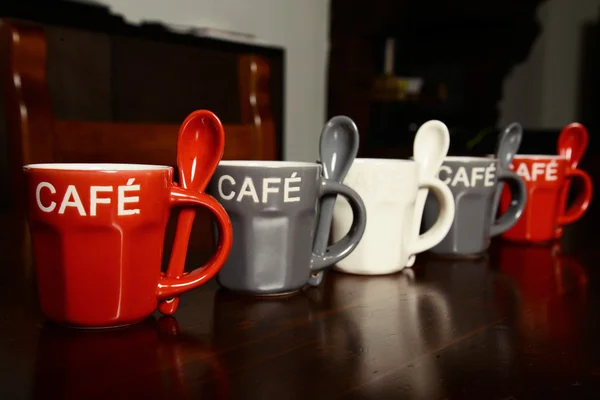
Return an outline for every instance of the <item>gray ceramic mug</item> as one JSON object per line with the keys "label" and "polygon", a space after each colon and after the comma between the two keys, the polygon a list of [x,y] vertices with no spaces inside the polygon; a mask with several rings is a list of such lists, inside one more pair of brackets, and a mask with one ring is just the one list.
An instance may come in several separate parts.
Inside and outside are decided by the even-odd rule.
{"label": "gray ceramic mug", "polygon": [[[297,291],[309,283],[310,277],[348,256],[360,242],[366,226],[366,211],[362,199],[354,190],[342,184],[322,177],[322,166],[316,163],[275,161],[222,161],[217,168],[206,191],[218,200],[226,210],[231,220],[233,231],[233,242],[229,257],[217,275],[217,280],[221,286],[231,290],[257,295],[285,294]],[[313,244],[318,218],[328,216],[318,215],[318,204],[321,197],[328,195],[342,195],[350,203],[354,218],[348,234],[336,243],[329,246],[323,255],[313,254]]]}
{"label": "gray ceramic mug", "polygon": [[[514,226],[520,217],[526,205],[527,193],[524,181],[514,172],[501,170],[498,159],[487,157],[446,157],[438,173],[438,178],[448,185],[454,197],[455,205],[455,214],[454,221],[447,236],[436,246],[429,251],[438,255],[464,257],[481,255],[488,249],[492,237],[499,235]],[[499,181],[508,184],[512,196],[510,208],[497,220],[492,221],[490,216],[495,215],[494,204],[494,196]],[[423,217],[423,223],[425,230],[436,221],[438,213],[438,205],[434,196],[428,195],[425,206]]]}

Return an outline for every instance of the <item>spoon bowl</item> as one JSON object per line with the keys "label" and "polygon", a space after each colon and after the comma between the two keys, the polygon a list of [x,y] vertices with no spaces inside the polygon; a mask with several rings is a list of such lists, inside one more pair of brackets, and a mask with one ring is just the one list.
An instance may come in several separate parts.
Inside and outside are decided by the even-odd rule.
{"label": "spoon bowl", "polygon": [[500,167],[505,170],[509,169],[512,161],[520,146],[522,139],[522,128],[520,124],[515,122],[506,127],[504,131],[499,136],[496,148],[495,155],[499,161]]}
{"label": "spoon bowl", "polygon": [[569,163],[570,168],[575,169],[581,160],[587,148],[589,137],[587,130],[581,123],[571,123],[562,130],[557,142],[557,151],[559,155],[565,156]]}
{"label": "spoon bowl", "polygon": [[224,149],[224,131],[221,123],[217,116],[208,110],[200,110],[193,113],[185,120],[180,129],[177,144],[177,164],[179,172],[180,185],[190,190],[202,191],[206,188],[223,155]]}
{"label": "spoon bowl", "polygon": [[329,120],[322,132],[320,139],[320,161],[323,166],[323,176],[328,179],[337,180],[345,178],[357,154],[358,150],[359,139],[358,130],[354,122],[349,118],[345,116],[337,116]]}

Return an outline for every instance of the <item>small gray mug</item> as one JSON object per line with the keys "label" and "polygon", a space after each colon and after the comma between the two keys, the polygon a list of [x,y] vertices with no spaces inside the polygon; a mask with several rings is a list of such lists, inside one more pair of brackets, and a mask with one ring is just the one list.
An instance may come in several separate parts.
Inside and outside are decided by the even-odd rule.
{"label": "small gray mug", "polygon": [[[480,255],[487,250],[491,242],[491,237],[499,235],[514,226],[520,217],[526,205],[527,193],[524,181],[514,172],[500,169],[499,160],[491,157],[446,157],[438,173],[438,178],[444,182],[450,189],[454,197],[455,205],[455,214],[454,221],[447,236],[436,246],[429,250],[435,255],[467,257]],[[499,181],[505,182],[509,186],[512,197],[510,207],[498,220],[493,221],[491,216],[495,216],[494,203],[494,196]],[[435,196],[428,195],[425,206],[423,217],[423,224],[425,230],[436,221],[438,213],[438,205]]]}
{"label": "small gray mug", "polygon": [[[316,163],[277,161],[236,161],[220,161],[206,191],[222,204],[230,218],[233,230],[233,244],[228,258],[216,277],[218,283],[225,288],[239,292],[257,295],[285,294],[297,291],[309,284],[310,277],[348,256],[360,242],[366,226],[366,211],[362,199],[354,190],[340,183],[322,177],[322,166]],[[343,195],[351,206],[354,218],[350,229],[346,236],[334,244],[329,246],[323,255],[313,254],[313,244],[318,218],[327,217],[319,214],[318,200],[323,196]]]}

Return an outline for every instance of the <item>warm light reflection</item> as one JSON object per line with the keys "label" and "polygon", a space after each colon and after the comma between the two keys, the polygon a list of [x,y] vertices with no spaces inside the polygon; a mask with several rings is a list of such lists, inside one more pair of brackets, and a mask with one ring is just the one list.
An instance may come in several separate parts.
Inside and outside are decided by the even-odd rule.
{"label": "warm light reflection", "polygon": [[450,307],[445,296],[433,286],[415,283],[413,269],[406,269],[405,272],[391,275],[366,277],[342,274],[336,274],[336,282],[333,297],[336,306],[347,305],[346,323],[360,333],[360,355],[356,362],[356,379],[376,385],[383,384],[392,393],[413,398],[441,398],[445,392],[442,376],[434,353],[441,350],[453,337],[452,317]]}
{"label": "warm light reflection", "polygon": [[564,255],[560,246],[558,243],[551,246],[527,246],[505,245],[500,250],[499,264],[501,272],[511,280],[518,294],[518,303],[512,306],[515,316],[514,324],[518,332],[518,348],[523,362],[546,362],[550,365],[562,366],[571,365],[581,365],[580,360],[585,350],[579,348],[579,343],[585,343],[583,325],[585,318],[583,314],[587,295],[587,276],[583,267],[575,258]]}
{"label": "warm light reflection", "polygon": [[[487,253],[479,257],[469,258],[443,258],[431,257],[424,263],[425,269],[420,278],[421,282],[429,282],[436,285],[450,303],[452,336],[444,352],[447,359],[451,359],[455,367],[443,369],[443,378],[452,381],[453,369],[461,369],[461,379],[468,381],[491,371],[507,376],[512,373],[512,368],[515,358],[514,344],[512,340],[512,327],[506,323],[505,315],[491,300],[499,292],[502,296],[511,299],[515,296],[510,284],[500,278],[490,264],[490,257]],[[478,380],[473,382],[474,386],[485,387],[486,383]]]}
{"label": "warm light reflection", "polygon": [[[204,379],[217,386],[216,391],[225,396],[228,392],[227,379],[218,355],[213,354],[202,341],[181,331],[174,317],[161,317],[158,321],[153,318],[126,328],[102,330],[77,330],[58,326],[48,323],[41,330],[37,349],[33,398],[39,399],[56,398],[112,398],[116,393],[110,391],[125,384],[131,389],[127,393],[128,397],[152,398],[159,397],[183,399],[190,398],[189,389],[193,383]],[[197,366],[189,369],[190,356]],[[198,376],[199,369],[205,373]]]}
{"label": "warm light reflection", "polygon": [[[330,320],[319,314],[319,310],[322,304],[319,294],[312,291],[295,293],[291,295],[253,296],[244,295],[221,289],[215,295],[213,306],[212,325],[213,349],[227,348],[236,355],[226,357],[224,367],[230,371],[236,371],[235,384],[230,389],[230,398],[244,398],[251,392],[253,398],[273,398],[272,393],[287,393],[291,390],[297,391],[301,388],[307,388],[306,363],[315,363],[322,359],[326,359],[328,364],[336,361],[331,359],[331,347],[327,345],[325,337],[332,328]],[[333,379],[326,389],[339,394],[342,387],[335,387],[336,383]],[[281,371],[285,379],[277,379],[272,371]],[[348,377],[339,377],[346,388]],[[344,346],[340,341],[336,341],[333,346]],[[301,393],[296,393],[297,398],[304,398]],[[351,337],[352,333],[347,331],[346,337]],[[354,346],[352,351],[358,351],[358,346]],[[327,392],[319,393],[326,397]]]}

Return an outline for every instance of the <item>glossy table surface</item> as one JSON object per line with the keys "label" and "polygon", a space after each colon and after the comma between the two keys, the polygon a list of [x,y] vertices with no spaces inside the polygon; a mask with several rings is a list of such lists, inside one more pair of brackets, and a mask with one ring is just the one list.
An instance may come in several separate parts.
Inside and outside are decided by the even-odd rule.
{"label": "glossy table surface", "polygon": [[147,399],[340,399],[505,399],[600,398],[600,245],[597,239],[600,214],[594,200],[587,214],[578,222],[566,228],[562,242],[546,246],[514,246],[495,240],[486,257],[478,260],[443,260],[420,254],[414,267],[390,276],[364,277],[328,273],[323,285],[289,297],[262,299],[244,297],[224,291],[213,281],[183,296],[175,318],[162,317],[158,312],[148,321],[128,328],[90,331],[59,328],[45,321],[38,308],[27,229],[19,219],[7,214],[0,219],[0,399],[116,399],[137,397]]}

